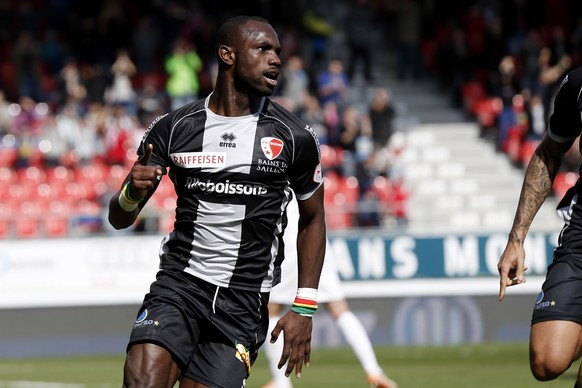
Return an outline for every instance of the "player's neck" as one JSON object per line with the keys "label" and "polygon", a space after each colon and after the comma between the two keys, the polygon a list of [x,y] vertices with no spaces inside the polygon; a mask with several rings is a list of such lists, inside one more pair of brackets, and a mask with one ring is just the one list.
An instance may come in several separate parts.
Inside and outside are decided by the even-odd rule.
{"label": "player's neck", "polygon": [[250,115],[255,113],[258,111],[261,101],[261,97],[257,96],[252,96],[247,93],[238,92],[231,83],[224,85],[226,83],[217,83],[215,90],[213,91],[208,103],[208,108],[218,115],[230,117],[234,117]]}

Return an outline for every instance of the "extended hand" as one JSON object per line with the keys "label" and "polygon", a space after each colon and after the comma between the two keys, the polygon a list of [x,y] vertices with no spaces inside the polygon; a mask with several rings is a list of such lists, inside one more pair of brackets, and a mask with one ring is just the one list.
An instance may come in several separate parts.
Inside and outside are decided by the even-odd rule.
{"label": "extended hand", "polygon": [[297,378],[301,377],[302,368],[303,364],[309,366],[311,347],[312,318],[302,316],[294,312],[289,311],[279,320],[271,334],[271,343],[275,342],[279,336],[280,332],[283,331],[284,339],[284,345],[282,354],[278,366],[279,370],[288,361],[287,367],[284,374],[288,377],[295,368]]}

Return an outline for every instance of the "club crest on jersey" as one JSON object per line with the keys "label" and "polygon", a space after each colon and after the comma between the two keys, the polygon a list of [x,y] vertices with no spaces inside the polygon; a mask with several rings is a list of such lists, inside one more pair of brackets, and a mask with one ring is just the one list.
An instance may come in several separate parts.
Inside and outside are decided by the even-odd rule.
{"label": "club crest on jersey", "polygon": [[263,137],[261,140],[261,148],[264,154],[268,160],[272,160],[276,158],[280,155],[282,151],[284,146],[284,142],[278,138],[270,137]]}

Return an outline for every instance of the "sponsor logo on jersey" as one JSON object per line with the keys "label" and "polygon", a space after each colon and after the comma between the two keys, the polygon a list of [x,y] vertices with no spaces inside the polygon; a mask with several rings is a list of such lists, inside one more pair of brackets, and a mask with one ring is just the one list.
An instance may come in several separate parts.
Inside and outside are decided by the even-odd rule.
{"label": "sponsor logo on jersey", "polygon": [[186,152],[184,153],[174,153],[170,155],[172,162],[178,166],[188,168],[201,168],[205,167],[210,168],[220,168],[226,166],[226,153],[222,152]]}
{"label": "sponsor logo on jersey", "polygon": [[281,174],[285,174],[287,170],[288,166],[286,162],[281,160],[271,160],[263,159],[259,158],[257,162],[256,170],[260,172],[274,173]]}
{"label": "sponsor logo on jersey", "polygon": [[186,189],[196,189],[208,193],[246,195],[258,196],[267,194],[267,188],[261,185],[257,185],[240,183],[231,183],[228,179],[224,182],[214,182],[210,180],[204,181],[193,177],[187,177],[185,185]]}
{"label": "sponsor logo on jersey", "polygon": [[220,147],[232,148],[236,148],[236,143],[233,142],[235,141],[237,137],[232,133],[224,132],[220,137],[223,141],[222,140],[219,144]]}
{"label": "sponsor logo on jersey", "polygon": [[322,167],[320,162],[316,167],[314,173],[313,178],[314,182],[321,183],[323,178],[322,177]]}
{"label": "sponsor logo on jersey", "polygon": [[535,308],[536,310],[540,309],[544,309],[549,307],[553,307],[556,305],[556,301],[552,300],[553,301],[544,301],[544,294],[542,290],[538,295],[538,296],[535,302]]}
{"label": "sponsor logo on jersey", "polygon": [[281,153],[283,149],[284,145],[283,141],[277,138],[271,137],[263,137],[261,140],[261,148],[264,154],[268,160],[272,160],[277,158]]}
{"label": "sponsor logo on jersey", "polygon": [[144,309],[137,318],[134,324],[134,328],[136,328],[154,325],[155,326],[159,326],[159,321],[150,319],[147,319],[148,315],[148,310]]}

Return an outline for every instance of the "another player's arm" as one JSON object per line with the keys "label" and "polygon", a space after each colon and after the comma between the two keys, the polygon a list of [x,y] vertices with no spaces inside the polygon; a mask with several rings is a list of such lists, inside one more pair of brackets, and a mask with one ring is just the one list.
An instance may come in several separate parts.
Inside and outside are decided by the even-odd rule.
{"label": "another player's arm", "polygon": [[121,229],[129,227],[134,223],[147,200],[154,192],[163,174],[161,166],[148,166],[153,151],[153,147],[150,143],[143,154],[133,165],[131,170],[124,181],[119,191],[110,198],[108,219],[111,225],[116,229]]}
{"label": "another player's arm", "polygon": [[507,245],[498,263],[498,269],[500,276],[500,285],[499,300],[504,299],[506,287],[524,283],[525,260],[524,241],[535,216],[551,191],[555,177],[561,165],[565,153],[570,149],[574,140],[559,142],[553,140],[550,136],[546,136],[536,150],[527,167],[515,216],[513,224],[509,234]]}
{"label": "another player's arm", "polygon": [[[323,185],[308,199],[304,201],[298,201],[300,217],[298,227],[297,245],[298,253],[298,290],[312,291],[316,294],[318,286],[325,253],[326,239],[325,216],[323,204]],[[284,334],[284,348],[278,365],[279,369],[288,361],[285,373],[288,377],[295,368],[295,375],[300,378],[303,364],[309,366],[311,347],[312,319],[313,309],[310,314],[308,306],[305,311],[296,312],[290,311],[279,320],[271,336],[271,342],[275,342],[282,330]],[[312,301],[316,304],[316,295]]]}

